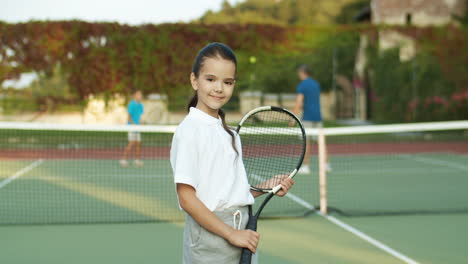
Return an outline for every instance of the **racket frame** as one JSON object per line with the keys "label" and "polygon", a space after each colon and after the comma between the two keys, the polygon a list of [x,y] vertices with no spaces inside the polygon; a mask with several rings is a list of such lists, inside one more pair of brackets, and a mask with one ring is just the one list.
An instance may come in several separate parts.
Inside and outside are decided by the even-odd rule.
{"label": "racket frame", "polygon": [[[283,112],[288,114],[295,119],[299,126],[302,132],[302,138],[303,146],[301,156],[296,167],[288,176],[288,178],[293,178],[297,173],[299,169],[302,164],[305,154],[306,150],[306,140],[305,130],[302,123],[297,116],[288,110],[281,107],[273,106],[261,106],[250,111],[242,118],[236,130],[238,134],[242,127],[245,121],[251,116],[259,112],[270,111]],[[259,192],[276,194],[282,188],[281,184],[280,184],[270,189],[259,188],[254,186],[250,186],[251,190]]]}

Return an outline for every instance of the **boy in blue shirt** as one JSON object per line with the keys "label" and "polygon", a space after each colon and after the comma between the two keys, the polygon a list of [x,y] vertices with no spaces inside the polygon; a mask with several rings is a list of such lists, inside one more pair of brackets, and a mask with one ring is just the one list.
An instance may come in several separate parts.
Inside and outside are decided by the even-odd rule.
{"label": "boy in blue shirt", "polygon": [[[143,162],[138,158],[140,158],[140,154],[141,136],[140,132],[128,132],[128,140],[129,142],[123,153],[123,157],[120,161],[121,166],[126,167],[128,166],[128,161],[127,161],[129,154],[132,150],[133,146],[135,150],[134,153],[134,164],[137,166],[142,166]],[[129,103],[127,111],[128,111],[128,125],[138,125],[142,123],[141,117],[144,111],[143,103],[141,102],[143,97],[141,90],[135,90],[132,95],[133,95],[133,100]]]}
{"label": "boy in blue shirt", "polygon": [[[297,88],[297,94],[294,112],[297,116],[303,110],[303,115],[302,117],[304,128],[323,128],[320,104],[320,86],[318,82],[311,77],[311,73],[309,67],[306,65],[302,65],[298,67],[297,72],[298,76],[301,81]],[[316,137],[310,137],[307,141],[306,151],[303,163],[298,172],[301,173],[310,173],[309,162],[309,155],[311,146],[309,141],[312,140],[316,141]],[[326,150],[326,171],[332,171],[328,160],[328,155]]]}

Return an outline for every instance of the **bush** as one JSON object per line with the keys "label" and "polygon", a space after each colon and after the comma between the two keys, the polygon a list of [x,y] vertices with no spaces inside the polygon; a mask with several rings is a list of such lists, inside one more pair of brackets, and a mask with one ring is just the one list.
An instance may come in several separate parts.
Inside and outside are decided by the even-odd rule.
{"label": "bush", "polygon": [[286,30],[282,27],[267,25],[234,25],[167,24],[131,26],[114,23],[90,23],[79,21],[64,21],[44,22],[35,21],[26,23],[10,24],[0,22],[0,55],[2,59],[0,66],[0,82],[18,77],[23,72],[37,72],[49,76],[57,65],[61,65],[61,69],[66,76],[67,83],[81,100],[92,94],[115,93],[128,94],[133,87],[141,89],[146,93],[163,93],[174,99],[186,92],[191,65],[198,49],[210,42],[217,41],[228,43],[234,50],[249,53],[274,51],[276,47],[287,43]]}
{"label": "bush", "polygon": [[434,56],[427,52],[421,52],[411,60],[406,62],[400,62],[399,55],[399,49],[395,49],[379,52],[375,49],[371,49],[369,53],[369,61],[371,96],[373,120],[379,122],[405,122],[455,120],[468,118],[468,89],[461,87],[457,87],[454,82],[449,81],[443,73],[440,65]]}

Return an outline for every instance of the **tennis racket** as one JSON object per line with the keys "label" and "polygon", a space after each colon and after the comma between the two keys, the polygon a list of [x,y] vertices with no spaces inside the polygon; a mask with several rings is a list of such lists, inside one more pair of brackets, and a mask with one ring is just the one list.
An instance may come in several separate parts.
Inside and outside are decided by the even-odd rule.
{"label": "tennis racket", "polygon": [[[269,106],[264,106],[255,109],[246,114],[242,119],[237,128],[237,132],[241,138],[242,148],[242,156],[247,175],[248,180],[252,190],[268,194],[259,207],[255,215],[252,215],[252,206],[249,206],[249,220],[245,228],[256,231],[258,219],[264,207],[270,200],[281,188],[280,182],[285,177],[294,177],[301,165],[304,157],[306,146],[306,135],[301,121],[293,114],[287,110],[279,107]],[[252,253],[249,249],[243,247],[240,264],[247,264],[251,263]]]}

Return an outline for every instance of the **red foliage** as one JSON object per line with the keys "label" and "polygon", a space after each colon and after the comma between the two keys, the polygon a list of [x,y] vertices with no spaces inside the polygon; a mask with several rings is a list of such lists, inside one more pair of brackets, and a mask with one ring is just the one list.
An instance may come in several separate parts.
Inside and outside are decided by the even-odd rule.
{"label": "red foliage", "polygon": [[136,86],[147,92],[171,92],[170,88],[187,84],[187,78],[193,60],[197,51],[209,42],[218,41],[226,43],[236,50],[259,53],[273,50],[276,46],[287,44],[287,34],[285,28],[268,25],[224,25],[172,24],[131,26],[114,23],[90,23],[79,21],[57,21],[55,22],[32,22],[16,24],[0,23],[0,53],[2,60],[0,64],[0,82],[6,79],[18,78],[22,72],[33,71],[50,73],[58,62],[69,76],[69,83],[83,98],[92,93],[128,91],[131,86]]}

